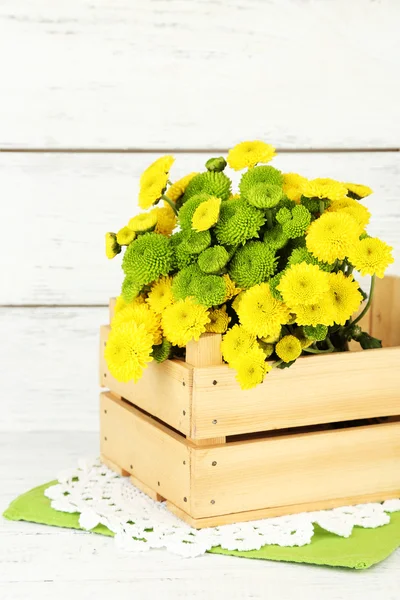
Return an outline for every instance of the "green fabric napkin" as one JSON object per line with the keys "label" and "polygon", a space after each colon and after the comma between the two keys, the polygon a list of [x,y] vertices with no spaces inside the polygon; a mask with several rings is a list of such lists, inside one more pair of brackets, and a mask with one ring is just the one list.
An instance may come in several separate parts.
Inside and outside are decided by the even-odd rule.
{"label": "green fabric napkin", "polygon": [[[303,563],[360,569],[365,569],[385,559],[400,546],[400,513],[392,513],[390,524],[374,529],[366,529],[355,527],[350,538],[342,538],[315,526],[315,533],[311,544],[301,547],[283,547],[272,545],[266,545],[259,550],[249,551],[228,551],[216,546],[210,552],[216,554],[222,554],[248,558]],[[54,481],[35,488],[15,499],[4,513],[4,517],[10,520],[35,522],[42,524],[75,529],[82,529],[79,524],[79,513],[62,513],[51,508],[51,501],[44,496],[44,492],[48,487],[58,482]],[[112,532],[104,526],[100,525],[91,531],[102,535],[113,536]]]}

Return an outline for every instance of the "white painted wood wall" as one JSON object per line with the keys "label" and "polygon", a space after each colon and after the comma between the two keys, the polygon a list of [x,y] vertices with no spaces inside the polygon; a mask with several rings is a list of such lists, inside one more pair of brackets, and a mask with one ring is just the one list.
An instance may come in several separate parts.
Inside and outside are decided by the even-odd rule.
{"label": "white painted wood wall", "polygon": [[207,156],[223,151],[240,140],[259,138],[274,144],[282,151],[274,164],[287,171],[297,171],[309,177],[326,176],[368,184],[377,192],[367,202],[374,214],[370,229],[394,246],[397,263],[390,272],[400,273],[400,88],[398,76],[400,61],[400,2],[393,0],[121,0],[0,1],[0,154],[1,260],[0,301],[2,389],[0,431],[97,430],[97,342],[99,325],[106,320],[106,299],[118,291],[122,277],[117,261],[107,262],[103,252],[103,232],[120,228],[135,212],[138,178],[142,169],[160,153],[176,151],[176,176],[201,168]]}

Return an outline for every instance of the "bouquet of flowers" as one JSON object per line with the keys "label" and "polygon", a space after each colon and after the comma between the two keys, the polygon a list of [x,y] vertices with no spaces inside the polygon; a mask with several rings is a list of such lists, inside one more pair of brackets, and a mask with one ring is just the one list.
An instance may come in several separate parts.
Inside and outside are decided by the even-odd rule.
{"label": "bouquet of flowers", "polygon": [[[172,183],[170,173],[175,158],[168,155],[159,158],[145,170],[140,179],[139,206],[144,211],[135,216],[117,233],[106,233],[106,255],[111,259],[123,251],[122,268],[125,275],[117,302],[105,354],[110,373],[120,381],[138,381],[150,361],[161,362],[173,357],[183,358],[186,344],[206,333],[222,334],[221,356],[234,369],[241,388],[248,389],[260,384],[271,369],[289,367],[302,355],[345,351],[350,340],[357,340],[363,348],[380,347],[380,342],[362,331],[358,323],[370,306],[375,278],[383,276],[386,269],[393,260],[390,247],[378,238],[369,236],[366,230],[371,212],[359,201],[373,192],[367,186],[321,178],[310,180],[296,173],[284,173],[268,164],[275,155],[275,149],[264,141],[242,142],[229,150],[228,156],[208,159],[204,173],[193,172]],[[369,298],[363,310],[358,310],[367,297],[352,274],[354,270],[372,277]],[[232,192],[232,182],[225,172],[227,165],[236,171],[243,171],[237,192]]]}

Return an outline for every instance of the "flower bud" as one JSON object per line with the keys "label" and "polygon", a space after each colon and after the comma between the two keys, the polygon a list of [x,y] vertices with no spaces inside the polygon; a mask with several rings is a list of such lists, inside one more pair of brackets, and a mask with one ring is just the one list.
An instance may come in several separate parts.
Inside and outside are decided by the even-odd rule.
{"label": "flower bud", "polygon": [[208,171],[220,172],[224,170],[227,164],[226,160],[222,157],[216,157],[208,160],[205,165]]}

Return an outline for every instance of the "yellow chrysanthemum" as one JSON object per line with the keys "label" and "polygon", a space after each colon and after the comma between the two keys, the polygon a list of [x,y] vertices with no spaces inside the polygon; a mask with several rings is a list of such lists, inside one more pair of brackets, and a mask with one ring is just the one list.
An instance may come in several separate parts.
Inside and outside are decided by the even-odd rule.
{"label": "yellow chrysanthemum", "polygon": [[265,353],[259,348],[255,347],[246,354],[242,356],[240,361],[236,363],[234,367],[236,371],[236,378],[242,390],[250,389],[262,383],[267,372],[271,370],[272,366],[265,361]]}
{"label": "yellow chrysanthemum", "polygon": [[241,326],[235,325],[230,329],[229,329],[222,339],[221,350],[224,360],[232,365],[238,360],[240,361],[242,356],[246,356],[247,352],[256,346],[256,336],[250,333]]}
{"label": "yellow chrysanthemum", "polygon": [[226,308],[224,305],[223,307],[209,310],[209,316],[210,322],[206,326],[206,332],[213,333],[217,333],[221,334],[226,332],[231,318],[227,315]]}
{"label": "yellow chrysanthemum", "polygon": [[323,262],[334,263],[336,259],[343,260],[349,253],[358,240],[359,236],[359,226],[356,220],[349,215],[342,212],[325,212],[322,216],[313,222],[310,226],[307,233],[306,240],[307,249],[318,259]]}
{"label": "yellow chrysanthemum", "polygon": [[315,304],[299,306],[296,307],[296,321],[298,325],[310,325],[314,326],[321,325],[332,326],[334,323],[334,317],[332,304],[328,292],[319,303]]}
{"label": "yellow chrysanthemum", "polygon": [[105,234],[105,249],[106,255],[108,259],[113,259],[115,256],[121,252],[121,247],[118,243],[116,234],[111,232],[109,232]]}
{"label": "yellow chrysanthemum", "polygon": [[267,283],[261,283],[245,291],[241,300],[237,311],[240,322],[247,331],[260,337],[265,337],[276,331],[278,325],[282,325],[288,322],[290,314],[288,307],[282,302],[274,298]]}
{"label": "yellow chrysanthemum", "polygon": [[203,202],[198,206],[193,215],[192,220],[192,228],[197,232],[209,230],[218,220],[220,209],[221,203],[221,199],[214,196],[211,196],[209,199]]}
{"label": "yellow chrysanthemum", "polygon": [[161,321],[161,316],[152,311],[147,304],[128,304],[123,310],[116,312],[111,324],[112,329],[119,327],[121,323],[127,323],[134,322],[138,325],[144,324],[147,332],[152,336],[153,344],[155,345],[160,344],[162,340]]}
{"label": "yellow chrysanthemum", "polygon": [[352,264],[361,274],[362,276],[371,275],[375,275],[380,278],[384,278],[384,273],[388,266],[394,262],[392,251],[394,249],[378,238],[369,237],[359,241],[352,249],[349,255],[349,259]]}
{"label": "yellow chrysanthemum", "polygon": [[300,340],[296,337],[292,335],[286,335],[276,344],[275,351],[279,358],[281,358],[284,362],[288,363],[297,359],[301,355],[302,351],[302,346]]}
{"label": "yellow chrysanthemum", "polygon": [[372,194],[373,190],[369,187],[361,184],[356,184],[347,182],[343,184],[345,186],[349,192],[354,194],[360,198],[363,198],[368,196]]}
{"label": "yellow chrysanthemum", "polygon": [[168,174],[175,160],[173,156],[169,155],[163,155],[157,159],[146,168],[143,172],[140,178],[140,183],[149,182],[153,180],[154,175],[163,174]]}
{"label": "yellow chrysanthemum", "polygon": [[143,233],[152,231],[155,229],[157,222],[157,216],[155,212],[151,211],[147,213],[141,213],[130,219],[128,226],[131,229],[135,232],[139,233]]}
{"label": "yellow chrysanthemum", "polygon": [[328,274],[330,288],[329,295],[330,302],[333,312],[333,318],[335,323],[339,325],[344,325],[349,318],[356,312],[363,300],[363,298],[359,290],[359,286],[352,276],[347,277],[341,272]]}
{"label": "yellow chrysanthemum", "polygon": [[153,284],[146,300],[152,310],[157,314],[162,314],[165,309],[169,306],[173,304],[174,298],[172,291],[172,277],[162,277]]}
{"label": "yellow chrysanthemum", "polygon": [[314,197],[322,199],[338,200],[346,196],[347,192],[347,189],[344,184],[329,178],[317,178],[312,180],[308,180],[304,186],[303,192],[306,197],[310,198]]}
{"label": "yellow chrysanthemum", "polygon": [[127,226],[119,230],[117,234],[117,240],[118,244],[122,246],[124,245],[128,245],[135,239],[136,235],[135,231],[134,231],[130,228]]}
{"label": "yellow chrysanthemum", "polygon": [[139,202],[139,206],[144,209],[148,208],[158,201],[161,197],[166,188],[169,176],[169,171],[175,159],[172,156],[167,155],[158,159],[144,171],[140,179]]}
{"label": "yellow chrysanthemum", "polygon": [[176,202],[185,192],[188,185],[193,178],[198,174],[196,171],[185,176],[174,183],[167,189],[166,195],[171,201]]}
{"label": "yellow chrysanthemum", "polygon": [[305,177],[295,173],[287,173],[282,175],[284,179],[283,184],[283,190],[287,197],[292,200],[298,203],[300,200],[304,190],[305,186],[308,181]]}
{"label": "yellow chrysanthemum", "polygon": [[174,304],[166,308],[162,316],[162,325],[165,337],[173,344],[179,346],[185,346],[191,339],[198,340],[201,334],[205,332],[207,323],[209,323],[209,317],[207,308],[198,304],[191,298],[187,298],[184,300],[180,300]]}
{"label": "yellow chrysanthemum", "polygon": [[337,201],[333,201],[328,209],[327,208],[328,212],[340,212],[348,214],[355,219],[359,226],[359,233],[361,234],[370,221],[371,215],[370,211],[363,205],[359,202],[353,199],[347,197]]}
{"label": "yellow chrysanthemum", "polygon": [[240,194],[236,193],[237,194],[231,194],[231,196],[227,199],[230,200],[235,200],[240,198]]}
{"label": "yellow chrysanthemum", "polygon": [[251,168],[260,163],[269,163],[276,154],[274,147],[261,141],[247,141],[238,144],[229,150],[227,160],[229,166],[237,171],[246,168]]}
{"label": "yellow chrysanthemum", "polygon": [[235,282],[230,278],[229,274],[225,274],[222,276],[225,282],[226,288],[226,296],[224,300],[224,302],[225,302],[231,299],[235,296],[236,296],[242,291],[241,288],[237,288]]}
{"label": "yellow chrysanthemum", "polygon": [[139,295],[130,303],[129,304],[125,302],[122,296],[118,296],[116,299],[116,303],[114,309],[114,314],[116,314],[125,309],[126,307],[131,306],[142,304],[146,301],[143,295]]}
{"label": "yellow chrysanthemum", "polygon": [[122,323],[111,331],[105,349],[105,358],[109,369],[112,376],[119,381],[123,382],[127,382],[132,380],[136,382],[142,377],[143,370],[152,359],[151,355],[153,342],[152,336],[146,329],[146,325],[137,325],[134,321]]}
{"label": "yellow chrysanthemum", "polygon": [[171,235],[177,223],[177,218],[174,212],[170,206],[166,205],[165,207],[158,207],[154,208],[151,212],[155,214],[157,218],[157,224],[156,222],[155,232],[168,236]]}
{"label": "yellow chrysanthemum", "polygon": [[303,262],[293,265],[284,272],[277,287],[285,302],[289,307],[294,308],[299,305],[308,305],[317,303],[329,289],[328,281],[326,272],[320,270],[318,266]]}

